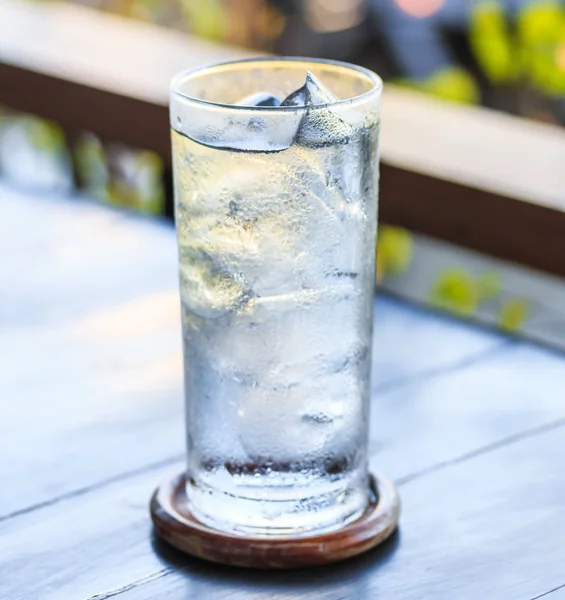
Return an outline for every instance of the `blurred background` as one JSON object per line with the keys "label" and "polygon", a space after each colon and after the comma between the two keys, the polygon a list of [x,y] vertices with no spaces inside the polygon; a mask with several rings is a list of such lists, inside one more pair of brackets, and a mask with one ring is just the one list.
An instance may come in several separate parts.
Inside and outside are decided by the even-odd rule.
{"label": "blurred background", "polygon": [[[386,80],[452,102],[484,106],[559,126],[565,125],[565,2],[558,0],[175,0],[74,0],[93,10],[113,13],[222,43],[287,55],[325,57],[355,62],[375,70]],[[56,123],[5,108],[1,109],[0,172],[7,178],[22,185],[51,189],[66,189],[76,184],[92,196],[106,202],[154,214],[168,213],[161,160],[154,153],[117,144],[106,146],[88,132],[70,142]]]}
{"label": "blurred background", "polygon": [[[423,179],[406,185],[406,170],[395,176],[395,193],[390,193],[392,174],[385,173],[382,198],[392,208],[383,212],[377,269],[382,285],[391,292],[465,318],[475,318],[510,332],[522,332],[565,349],[565,284],[562,277],[565,273],[557,226],[565,213],[565,195],[560,184],[565,158],[565,0],[75,0],[65,3],[0,0],[0,75],[3,61],[11,68],[0,82],[0,178],[8,184],[44,193],[79,194],[113,206],[170,219],[174,215],[166,124],[153,118],[117,113],[95,92],[116,84],[121,95],[119,72],[129,70],[123,57],[138,57],[132,64],[138,79],[160,76],[158,101],[143,91],[142,97],[165,110],[168,75],[158,62],[179,63],[179,69],[217,59],[213,44],[226,49],[217,58],[265,53],[332,58],[360,64],[377,71],[393,90],[407,90],[417,98],[430,97],[441,104],[421,104],[416,100],[397,110],[396,125],[395,143],[403,153],[411,153],[415,171],[439,180],[444,176],[423,162],[431,138],[441,143],[452,130],[451,142],[439,152],[449,164],[449,178],[478,160],[491,141],[476,139],[465,154],[471,136],[505,125],[497,139],[503,143],[498,167],[475,168],[475,172],[496,179],[496,189],[505,204],[493,204],[487,195],[470,196],[435,184],[420,193],[438,215],[434,221],[411,217],[419,208],[399,208],[407,197],[419,195]],[[21,69],[53,74],[72,81],[76,74],[72,36],[89,38],[81,50],[99,70],[79,75],[89,91],[82,97],[110,135],[102,135],[81,121],[78,96],[66,106],[66,87],[54,98],[42,79],[22,81]],[[538,181],[551,183],[551,190],[538,196],[551,199],[553,214],[523,214],[518,202],[506,203],[507,198],[540,202],[531,191]],[[119,54],[107,55],[105,30],[113,40],[123,38]],[[525,123],[543,123],[547,129],[536,129],[532,144]],[[503,235],[487,225],[501,219],[508,222]],[[444,210],[461,201],[451,220],[442,221]],[[174,53],[180,46],[192,57],[190,66]],[[513,121],[493,119],[491,110],[520,118]],[[514,182],[518,175],[530,180],[529,191]],[[536,218],[540,226],[526,239],[524,232]],[[408,131],[406,136],[398,135],[405,117]],[[412,131],[422,129],[416,149]],[[449,107],[469,107],[469,112],[452,112]],[[473,173],[465,177],[462,186],[477,178]],[[389,142],[384,159],[386,164],[391,155]],[[453,118],[439,116],[444,107]],[[477,188],[492,190],[481,181]],[[531,272],[531,265],[546,272]],[[160,139],[153,145],[143,140]]]}

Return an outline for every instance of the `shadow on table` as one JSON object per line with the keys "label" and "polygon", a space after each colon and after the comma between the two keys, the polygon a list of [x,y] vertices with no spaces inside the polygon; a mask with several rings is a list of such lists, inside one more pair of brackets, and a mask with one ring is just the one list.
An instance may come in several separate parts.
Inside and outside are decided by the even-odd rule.
{"label": "shadow on table", "polygon": [[154,550],[166,564],[177,572],[186,575],[187,590],[191,595],[198,592],[203,593],[212,588],[217,592],[223,589],[228,590],[236,596],[252,600],[265,597],[265,593],[276,594],[268,597],[285,597],[289,593],[294,598],[303,593],[314,593],[321,595],[331,590],[331,597],[355,597],[360,600],[366,597],[365,588],[368,578],[361,576],[370,570],[372,575],[391,559],[400,542],[401,533],[397,530],[390,539],[376,548],[360,556],[338,563],[323,566],[292,570],[256,570],[218,565],[187,556],[161,540],[154,535],[152,542]]}

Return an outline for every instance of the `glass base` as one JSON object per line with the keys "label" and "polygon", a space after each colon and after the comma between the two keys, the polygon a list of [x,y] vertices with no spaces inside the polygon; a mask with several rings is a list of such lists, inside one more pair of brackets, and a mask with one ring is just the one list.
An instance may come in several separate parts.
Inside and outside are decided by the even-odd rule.
{"label": "glass base", "polygon": [[[337,530],[360,517],[368,505],[368,477],[364,469],[347,473],[347,477],[322,480],[313,484],[311,475],[300,473],[272,473],[268,476],[257,477],[253,474],[231,475],[226,471],[207,476],[211,481],[188,479],[186,485],[186,493],[190,510],[202,523],[222,531],[245,534],[278,536],[322,533]],[[218,489],[218,484],[222,484],[222,490]]]}
{"label": "glass base", "polygon": [[367,551],[388,539],[397,527],[400,508],[399,496],[395,486],[389,479],[381,475],[369,477],[368,503],[362,514],[357,518],[337,529],[308,535],[300,532],[296,535],[257,535],[257,531],[251,530],[251,534],[227,532],[204,524],[188,510],[186,491],[186,475],[181,473],[163,481],[152,496],[150,510],[156,533],[170,544],[179,550],[193,556],[216,563],[249,568],[272,569],[300,568],[323,565],[353,557]]}

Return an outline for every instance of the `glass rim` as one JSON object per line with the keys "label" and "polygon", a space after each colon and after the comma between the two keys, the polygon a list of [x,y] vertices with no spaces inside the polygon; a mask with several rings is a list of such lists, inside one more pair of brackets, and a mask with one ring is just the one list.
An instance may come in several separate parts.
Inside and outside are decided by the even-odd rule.
{"label": "glass rim", "polygon": [[[377,74],[369,69],[347,62],[320,58],[277,56],[270,57],[252,57],[244,59],[238,59],[209,64],[182,71],[173,77],[170,86],[171,95],[179,99],[188,101],[212,108],[221,108],[239,111],[270,112],[295,112],[302,111],[306,108],[315,109],[347,105],[368,99],[381,93],[383,88],[383,81]],[[195,97],[180,91],[180,86],[194,76],[198,74],[228,66],[249,63],[267,63],[270,62],[305,63],[315,63],[325,65],[331,65],[343,68],[365,76],[373,84],[372,88],[362,94],[345,99],[323,104],[317,104],[311,107],[299,106],[280,106],[274,107],[252,106],[215,102]]]}

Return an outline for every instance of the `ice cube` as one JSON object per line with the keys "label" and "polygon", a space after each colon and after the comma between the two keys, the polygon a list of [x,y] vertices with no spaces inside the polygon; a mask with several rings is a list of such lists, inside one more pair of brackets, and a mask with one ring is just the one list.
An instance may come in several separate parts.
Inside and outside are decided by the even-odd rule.
{"label": "ice cube", "polygon": [[[372,163],[375,159],[377,138],[374,128],[358,127],[350,137],[347,152],[342,152],[340,148],[331,149],[325,156],[326,183],[333,188],[337,188],[348,201],[353,202],[362,201],[375,185]],[[376,194],[376,189],[372,189],[372,193]]]}
{"label": "ice cube", "polygon": [[281,386],[290,388],[299,383],[305,368],[311,369],[310,376],[314,378],[328,372],[337,372],[342,370],[347,355],[355,353],[358,347],[360,313],[358,293],[350,282],[327,286],[315,290],[298,290],[292,293],[253,298],[253,322],[264,331],[266,337],[271,340],[271,350],[279,357],[269,372],[271,377],[276,378]]}
{"label": "ice cube", "polygon": [[[202,439],[208,439],[207,455],[219,454],[229,448],[239,456],[243,449],[249,458],[259,461],[274,456],[290,461],[307,452],[334,446],[343,435],[347,441],[353,436],[358,419],[354,418],[359,407],[359,383],[362,372],[356,366],[359,360],[366,360],[367,352],[360,346],[369,342],[359,338],[360,307],[354,286],[335,285],[318,290],[302,290],[295,293],[252,299],[253,310],[243,313],[234,312],[219,320],[201,318],[183,310],[183,322],[186,339],[185,349],[188,368],[187,392],[190,398],[205,394],[206,402],[195,403],[191,410],[202,411],[198,417],[203,426]],[[214,434],[214,422],[222,439]]]}
{"label": "ice cube", "polygon": [[[362,392],[358,387],[365,369],[356,366],[366,360],[368,340],[359,340],[359,305],[353,286],[334,286],[322,290],[258,299],[253,317],[257,339],[268,341],[258,354],[257,345],[251,347],[254,357],[260,356],[267,368],[258,372],[254,386],[238,399],[238,423],[242,444],[250,457],[256,460],[268,459],[273,453],[290,461],[305,453],[319,451],[347,432],[346,439],[350,439],[359,420],[354,418],[361,405],[357,400]],[[243,360],[243,353],[239,352],[237,360]],[[240,348],[244,345],[239,341],[236,348]],[[252,366],[253,358],[246,362]]]}
{"label": "ice cube", "polygon": [[205,146],[222,149],[236,151],[265,153],[270,152],[279,152],[289,148],[292,143],[302,116],[300,112],[286,112],[274,110],[263,110],[260,114],[251,107],[246,107],[242,105],[240,110],[231,114],[227,112],[219,114],[215,111],[198,113],[198,118],[190,121],[186,128],[186,135],[191,139]]}
{"label": "ice cube", "polygon": [[312,73],[307,72],[305,85],[292,93],[282,102],[281,106],[298,106],[313,107],[303,116],[293,142],[306,147],[313,148],[336,145],[341,146],[348,143],[353,128],[337,115],[329,108],[321,105],[333,104],[337,99],[315,77]]}
{"label": "ice cube", "polygon": [[225,114],[220,117],[215,111],[200,111],[197,119],[189,119],[175,106],[171,113],[172,123],[182,122],[186,124],[182,133],[194,140],[206,146],[237,151],[256,152],[279,152],[287,149],[294,143],[313,148],[347,143],[352,129],[346,122],[325,106],[336,102],[336,98],[318,81],[312,73],[308,72],[304,86],[292,93],[281,103],[279,98],[274,94],[260,92],[240,100],[237,104],[242,107],[306,107],[307,111],[262,111],[261,116],[243,110],[233,114]]}
{"label": "ice cube", "polygon": [[241,444],[251,459],[260,463],[271,460],[275,457],[282,462],[295,462],[308,457],[313,458],[329,448],[335,449],[335,441],[344,435],[341,430],[346,429],[349,435],[358,435],[354,428],[362,420],[353,418],[357,403],[347,401],[358,396],[356,382],[353,377],[335,376],[311,380],[306,371],[300,385],[290,388],[279,388],[275,385],[255,388],[243,397],[238,408],[237,430],[239,431]]}
{"label": "ice cube", "polygon": [[306,113],[303,118],[294,139],[295,143],[310,148],[316,148],[330,146],[342,146],[348,143],[351,135],[352,129],[348,124],[329,109],[323,108],[314,108]]}
{"label": "ice cube", "polygon": [[306,244],[306,233],[301,239],[295,238],[284,215],[268,213],[246,220],[244,211],[235,211],[234,215],[207,227],[198,228],[194,223],[191,233],[180,240],[182,289],[187,291],[182,300],[196,313],[202,315],[208,302],[212,306],[207,310],[211,318],[239,308],[252,297],[289,292],[299,287],[300,268],[305,259],[305,252],[299,249]]}
{"label": "ice cube", "polygon": [[333,103],[337,100],[319,81],[311,72],[307,72],[306,79],[304,86],[293,92],[281,103],[281,106],[308,106]]}
{"label": "ice cube", "polygon": [[230,457],[235,460],[243,460],[247,457],[239,441],[239,435],[233,426],[237,421],[237,394],[244,390],[232,384],[231,378],[218,357],[217,340],[225,338],[225,329],[218,327],[218,322],[200,318],[183,311],[183,325],[185,332],[184,348],[185,356],[185,388],[188,401],[186,405],[187,416],[190,422],[199,424],[198,431],[194,431],[189,442],[193,453],[203,461],[213,461],[215,457]]}
{"label": "ice cube", "polygon": [[180,293],[183,306],[193,313],[203,318],[218,318],[235,311],[249,298],[249,287],[244,279],[240,274],[227,272],[212,256],[203,249],[186,247],[181,248],[180,257]]}
{"label": "ice cube", "polygon": [[255,107],[276,107],[281,105],[281,101],[279,97],[273,94],[265,92],[257,92],[246,97],[242,99],[236,103],[237,105]]}

